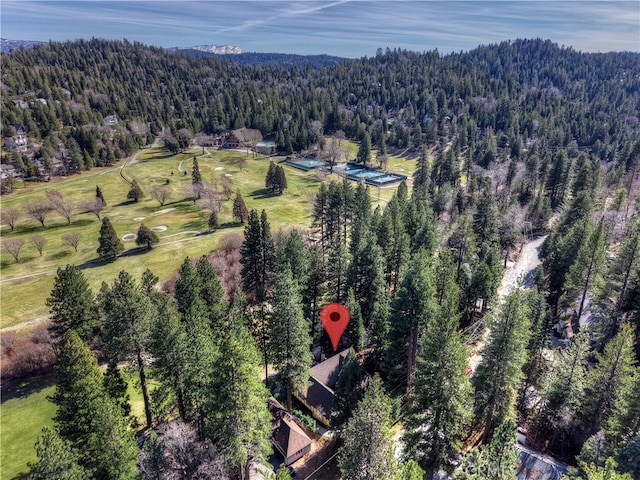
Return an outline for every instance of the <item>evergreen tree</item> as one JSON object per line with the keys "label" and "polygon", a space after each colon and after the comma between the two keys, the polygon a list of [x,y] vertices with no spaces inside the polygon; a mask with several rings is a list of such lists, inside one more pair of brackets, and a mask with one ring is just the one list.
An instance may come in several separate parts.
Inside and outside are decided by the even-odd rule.
{"label": "evergreen tree", "polygon": [[35,464],[29,463],[30,470],[28,480],[84,480],[90,478],[85,470],[77,464],[78,460],[75,452],[68,443],[63,440],[53,428],[49,427],[44,427],[42,431],[42,435],[37,441],[35,445],[36,456],[40,459]]}
{"label": "evergreen tree", "polygon": [[[549,332],[551,331],[552,321],[543,292],[534,287],[529,293],[527,299],[531,314],[531,335],[527,348],[527,360],[523,368],[525,378],[521,388],[521,400],[520,405],[523,404],[528,392],[529,387],[533,385],[539,386],[541,378],[546,370],[546,366],[545,351],[551,347],[550,337]],[[542,276],[542,268],[536,271],[536,276]]]}
{"label": "evergreen tree", "polygon": [[406,462],[402,463],[400,469],[393,478],[393,480],[423,480],[425,472],[424,471],[415,460],[409,460]]}
{"label": "evergreen tree", "polygon": [[279,194],[282,194],[284,190],[288,187],[285,171],[283,165],[278,165],[275,172],[276,187]]}
{"label": "evergreen tree", "polygon": [[51,321],[50,332],[54,338],[59,339],[70,329],[74,329],[83,340],[88,341],[95,336],[98,325],[98,313],[92,292],[80,268],[69,264],[63,269],[58,267],[52,291],[45,304],[50,307]]}
{"label": "evergreen tree", "polygon": [[517,391],[522,375],[522,367],[526,359],[526,346],[530,337],[529,309],[520,292],[514,291],[508,295],[500,309],[489,321],[489,336],[482,352],[482,358],[472,378],[472,382],[475,389],[475,414],[476,424],[482,428],[482,440],[486,443],[493,429],[497,427],[506,418],[511,415],[514,409]]}
{"label": "evergreen tree", "polygon": [[594,465],[582,465],[582,469],[584,470],[584,474],[566,476],[567,480],[633,480],[633,477],[628,473],[618,473],[616,470],[617,464],[613,458],[608,458],[602,467]]}
{"label": "evergreen tree", "polygon": [[192,177],[192,184],[201,184],[202,182],[202,178],[201,173],[199,167],[197,158],[194,155],[193,160],[193,164],[191,173]]}
{"label": "evergreen tree", "polygon": [[185,343],[179,352],[181,360],[175,365],[179,368],[180,378],[179,391],[184,407],[185,417],[189,420],[195,419],[199,438],[203,440],[205,436],[205,422],[206,418],[205,404],[208,400],[209,391],[214,374],[213,370],[219,355],[219,343],[211,328],[210,311],[202,297],[202,282],[195,268],[187,256],[180,270],[174,293],[178,309],[181,315],[184,327]]}
{"label": "evergreen tree", "polygon": [[104,376],[104,386],[107,393],[116,406],[120,407],[123,417],[128,418],[131,411],[131,406],[129,402],[130,398],[127,392],[127,384],[120,372],[117,362],[114,360],[110,360]]}
{"label": "evergreen tree", "polygon": [[366,332],[362,316],[360,305],[356,300],[352,289],[350,288],[347,294],[346,305],[345,305],[350,314],[350,321],[341,339],[339,350],[348,347],[352,347],[358,352],[362,350],[366,344]]}
{"label": "evergreen tree", "polygon": [[249,215],[249,219],[244,232],[245,239],[240,251],[242,268],[241,273],[243,280],[243,288],[246,293],[253,296],[257,303],[263,302],[266,298],[275,266],[275,248],[265,210],[263,210],[260,218],[256,210],[252,210]]}
{"label": "evergreen tree", "polygon": [[154,231],[150,229],[142,222],[137,233],[136,244],[140,246],[146,246],[147,250],[151,250],[153,244],[159,243],[160,240],[158,236]]}
{"label": "evergreen tree", "polygon": [[390,431],[391,423],[391,403],[389,398],[385,393],[381,380],[375,375],[366,390],[363,398],[358,404],[346,425],[342,434],[344,442],[338,458],[338,463],[344,480],[373,480],[391,478],[396,470],[396,462],[394,458],[394,446]]}
{"label": "evergreen tree", "polygon": [[544,263],[545,270],[549,278],[549,302],[553,309],[557,309],[558,301],[560,297],[564,292],[566,274],[576,258],[586,234],[588,222],[591,216],[592,208],[591,199],[587,192],[582,191],[573,199],[552,232],[542,245],[540,253]]}
{"label": "evergreen tree", "polygon": [[172,411],[177,404],[179,416],[185,421],[187,417],[186,395],[187,359],[188,341],[185,326],[181,321],[174,303],[166,296],[162,296],[156,304],[156,310],[150,332],[150,339],[149,350],[154,359],[152,366],[153,377],[159,384],[151,394],[156,415],[166,410]]}
{"label": "evergreen tree", "polygon": [[239,223],[243,224],[247,221],[249,213],[241,194],[239,190],[236,192],[236,196],[233,203],[232,214],[234,219],[238,221]]}
{"label": "evergreen tree", "polygon": [[224,291],[217,273],[206,256],[202,256],[196,263],[196,272],[200,285],[200,289],[199,293],[207,312],[210,323],[211,329],[214,333],[218,333],[223,332],[228,323],[226,302],[223,301]]}
{"label": "evergreen tree", "polygon": [[381,249],[377,243],[373,232],[367,229],[362,235],[352,255],[352,259],[349,265],[347,273],[347,287],[353,289],[355,298],[359,302],[365,327],[369,333],[373,330],[375,312],[378,303],[388,301],[388,291],[384,276],[384,262]]}
{"label": "evergreen tree", "polygon": [[102,206],[105,206],[105,208],[107,204],[104,198],[102,191],[99,186],[96,186],[96,191],[95,195],[96,199],[98,199],[102,202]]}
{"label": "evergreen tree", "polygon": [[605,430],[607,441],[613,453],[619,454],[620,450],[635,438],[634,443],[637,448],[640,437],[640,371],[636,368],[632,382],[624,385],[624,389],[616,402],[612,412],[606,422]]}
{"label": "evergreen tree", "polygon": [[298,230],[294,229],[287,233],[279,232],[274,242],[275,248],[275,261],[276,269],[280,270],[288,267],[292,273],[292,277],[297,283],[300,288],[305,288],[308,282],[310,254]]}
{"label": "evergreen tree", "polygon": [[428,252],[420,249],[411,259],[400,285],[400,289],[391,304],[389,342],[386,359],[393,387],[405,383],[408,390],[415,368],[421,334],[434,316],[437,306],[434,300],[435,296],[435,282]]}
{"label": "evergreen tree", "polygon": [[603,352],[595,354],[597,365],[587,373],[584,401],[579,411],[583,419],[583,425],[587,431],[595,432],[599,429],[614,411],[616,403],[622,398],[623,394],[631,385],[635,369],[634,342],[634,337],[630,324],[624,323],[619,332],[606,346]]}
{"label": "evergreen tree", "polygon": [[273,161],[270,161],[265,181],[265,187],[274,192],[276,189],[277,184],[276,177],[277,164]]}
{"label": "evergreen tree", "polygon": [[616,458],[619,464],[619,471],[631,474],[632,478],[640,478],[640,432],[638,432],[623,445],[622,445]]}
{"label": "evergreen tree", "polygon": [[371,156],[371,138],[369,133],[365,131],[362,137],[362,139],[357,155],[357,161],[365,165],[365,166],[370,162]]}
{"label": "evergreen tree", "polygon": [[277,472],[276,473],[276,480],[292,480],[292,478],[287,468],[284,464],[281,464],[281,465]]}
{"label": "evergreen tree", "polygon": [[478,254],[481,260],[485,259],[491,247],[498,243],[499,238],[498,234],[499,226],[498,216],[496,206],[496,202],[492,195],[490,190],[485,190],[479,200],[476,207],[476,211],[473,216],[473,227],[476,239],[478,250]]}
{"label": "evergreen tree", "polygon": [[136,475],[137,446],[133,437],[128,431],[120,410],[109,399],[103,385],[102,375],[95,359],[87,346],[74,331],[70,330],[65,335],[61,344],[58,362],[56,389],[51,401],[58,407],[54,420],[57,424],[61,437],[69,442],[79,455],[81,465],[91,471],[93,478],[106,480],[114,478],[133,479]]}
{"label": "evergreen tree", "polygon": [[516,433],[516,425],[513,417],[507,417],[498,427],[495,432],[492,441],[485,449],[483,453],[485,464],[485,478],[488,480],[511,480],[516,478],[517,469],[519,462],[519,453],[515,447],[517,442]]}
{"label": "evergreen tree", "polygon": [[303,307],[305,311],[305,316],[311,326],[312,334],[315,338],[316,328],[321,329],[319,318],[319,303],[326,290],[326,270],[322,250],[319,245],[313,245],[308,250],[308,269],[307,282],[302,288]]}
{"label": "evergreen tree", "polygon": [[249,460],[253,458],[263,458],[271,451],[269,441],[271,417],[267,408],[267,398],[269,394],[261,381],[258,364],[259,357],[249,333],[237,313],[232,313],[231,330],[221,340],[219,359],[215,363],[207,404],[208,418],[207,435],[218,448],[221,454],[227,459],[230,467],[239,467],[240,478],[245,478],[244,474]]}
{"label": "evergreen tree", "polygon": [[286,268],[277,275],[272,301],[273,309],[269,325],[271,350],[274,366],[278,371],[277,377],[280,384],[287,392],[287,406],[290,413],[292,410],[292,394],[305,388],[309,375],[309,369],[311,365],[311,339],[308,334],[309,326],[304,318],[299,290],[296,283],[292,279],[290,270]]}
{"label": "evergreen tree", "polygon": [[468,353],[463,341],[458,332],[459,319],[458,308],[458,288],[455,281],[455,266],[451,262],[443,273],[445,277],[443,291],[440,295],[441,301],[436,316],[426,325],[417,362],[413,388],[409,397],[409,404],[404,441],[406,454],[411,458],[416,459],[427,472],[436,472],[441,468],[451,470],[462,448],[462,428],[468,420],[472,397],[471,387],[466,372],[468,364]]}
{"label": "evergreen tree", "polygon": [[619,308],[625,308],[627,291],[631,281],[635,280],[639,277],[640,265],[640,220],[636,217],[629,222],[622,241],[617,253],[616,258],[610,269],[609,275],[609,279],[613,280],[618,299],[617,304]]}
{"label": "evergreen tree", "polygon": [[363,398],[363,373],[351,348],[345,359],[334,390],[335,398],[332,410],[332,418],[331,423],[334,428],[339,429],[347,422],[359,401]]}
{"label": "evergreen tree", "polygon": [[339,234],[331,243],[328,255],[328,261],[326,267],[326,274],[329,299],[334,302],[340,303],[344,301],[346,295],[347,275],[347,271],[350,261],[350,256]]}
{"label": "evergreen tree", "polygon": [[601,283],[602,271],[604,266],[606,241],[605,243],[604,218],[601,218],[595,229],[588,229],[588,236],[578,251],[576,259],[569,269],[566,281],[567,296],[570,300],[579,294],[580,298],[576,321],[578,323],[582,315],[587,294],[590,288]]}
{"label": "evergreen tree", "polygon": [[142,190],[135,179],[131,182],[130,188],[127,194],[127,199],[134,201],[132,202],[137,202],[142,198],[144,197],[144,194]]}
{"label": "evergreen tree", "polygon": [[[541,400],[538,412],[533,419],[534,441],[550,436],[549,445],[553,449],[555,445],[562,445],[574,423],[576,412],[583,400],[587,363],[587,356],[589,352],[589,343],[585,333],[575,335],[569,348],[561,352],[556,351],[556,362],[561,363],[562,368],[551,368],[546,378],[540,393]],[[560,352],[562,357],[557,357]]]}
{"label": "evergreen tree", "polygon": [[153,310],[148,297],[144,294],[128,272],[121,271],[110,289],[104,284],[99,296],[99,301],[104,317],[104,329],[103,340],[107,353],[112,360],[118,361],[129,360],[135,364],[138,372],[139,382],[143,397],[147,429],[152,427],[152,416],[150,400],[147,383],[147,375],[145,361],[147,353],[148,338]]}
{"label": "evergreen tree", "polygon": [[100,259],[104,261],[111,262],[115,260],[119,254],[124,251],[124,246],[122,242],[118,237],[108,217],[103,217],[102,224],[100,229],[99,246],[97,250]]}

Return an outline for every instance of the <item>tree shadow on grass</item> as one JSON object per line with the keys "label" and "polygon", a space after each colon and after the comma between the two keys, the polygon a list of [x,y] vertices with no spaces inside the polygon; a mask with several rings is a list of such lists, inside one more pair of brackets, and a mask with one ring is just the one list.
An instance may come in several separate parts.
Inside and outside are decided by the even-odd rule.
{"label": "tree shadow on grass", "polygon": [[240,222],[226,222],[219,225],[218,230],[221,229],[234,228],[244,226],[244,224]]}
{"label": "tree shadow on grass", "polygon": [[31,222],[27,224],[16,225],[15,233],[24,234],[38,234],[55,231],[60,229],[64,230],[71,227],[82,227],[95,222],[91,219],[85,218],[81,218],[77,219],[74,219],[70,225],[66,221],[62,222],[52,223],[45,222],[45,227],[42,227],[40,223]]}
{"label": "tree shadow on grass", "polygon": [[146,246],[141,246],[143,247],[132,248],[128,250],[127,250],[120,255],[120,257],[125,257],[141,255],[150,251]]}
{"label": "tree shadow on grass", "polygon": [[265,188],[257,190],[256,190],[250,193],[249,196],[256,199],[263,199],[277,197],[281,195],[278,193],[273,192],[269,189]]}
{"label": "tree shadow on grass", "polygon": [[56,379],[54,372],[50,372],[45,374],[31,377],[27,379],[22,379],[10,381],[3,381],[1,403],[16,398],[23,398],[40,391],[45,388],[55,385]]}
{"label": "tree shadow on grass", "polygon": [[129,206],[137,202],[134,201],[136,200],[126,200],[112,206],[116,207],[125,206]]}
{"label": "tree shadow on grass", "polygon": [[58,251],[50,256],[50,258],[54,260],[58,260],[65,257],[69,256],[72,252],[68,250],[60,250],[62,251]]}

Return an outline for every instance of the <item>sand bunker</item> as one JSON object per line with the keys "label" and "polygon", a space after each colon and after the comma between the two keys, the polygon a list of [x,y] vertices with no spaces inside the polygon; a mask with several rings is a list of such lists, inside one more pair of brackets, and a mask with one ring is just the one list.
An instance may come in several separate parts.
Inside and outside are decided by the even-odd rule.
{"label": "sand bunker", "polygon": [[137,237],[138,236],[134,233],[127,233],[129,234],[125,234],[122,238],[123,241],[131,241],[136,239]]}
{"label": "sand bunker", "polygon": [[166,231],[168,227],[165,225],[161,225],[157,226],[151,227],[151,230],[155,232],[161,232]]}
{"label": "sand bunker", "polygon": [[158,211],[152,213],[152,215],[157,216],[157,215],[161,215],[172,211],[176,209],[174,208],[168,208]]}
{"label": "sand bunker", "polygon": [[144,220],[146,218],[143,216],[141,217],[134,217],[133,220],[137,222],[140,221]]}
{"label": "sand bunker", "polygon": [[224,170],[224,167],[217,167],[213,170],[218,171],[220,171]]}

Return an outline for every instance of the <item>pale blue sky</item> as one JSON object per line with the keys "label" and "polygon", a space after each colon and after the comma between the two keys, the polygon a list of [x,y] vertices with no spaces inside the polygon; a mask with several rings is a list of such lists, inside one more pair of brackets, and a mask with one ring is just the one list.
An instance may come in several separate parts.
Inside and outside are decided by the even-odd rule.
{"label": "pale blue sky", "polygon": [[426,0],[418,1],[347,0],[321,1],[312,0],[212,1],[46,0],[0,0],[0,36],[10,39],[56,41],[92,37],[129,40],[165,47],[205,44],[233,44],[248,51],[311,54],[323,53],[347,57],[372,56],[378,47],[401,48],[419,51],[437,49],[442,53],[472,49],[478,45],[518,38],[543,38],[584,51],[640,51],[640,0],[584,1],[571,0],[537,1],[532,0],[498,1],[471,0],[465,1]]}

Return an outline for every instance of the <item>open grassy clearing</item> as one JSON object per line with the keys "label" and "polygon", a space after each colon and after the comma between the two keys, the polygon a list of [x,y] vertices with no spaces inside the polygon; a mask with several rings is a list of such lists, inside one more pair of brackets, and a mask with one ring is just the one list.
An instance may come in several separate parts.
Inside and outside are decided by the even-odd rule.
{"label": "open grassy clearing", "polygon": [[26,381],[11,388],[3,388],[0,416],[0,478],[9,480],[28,473],[28,463],[36,460],[34,445],[36,440],[44,426],[53,425],[52,419],[55,413],[55,406],[47,398],[55,389],[53,382],[55,377],[51,375]]}
{"label": "open grassy clearing", "polygon": [[[44,426],[52,426],[56,407],[47,397],[53,394],[55,389],[55,374],[51,374],[35,378],[24,381],[3,389],[0,416],[0,479],[8,479],[21,478],[28,473],[28,462],[33,462],[37,460],[35,453],[34,445]],[[121,371],[128,385],[127,392],[130,396],[131,412],[141,426],[145,423],[144,404],[140,390],[136,383],[137,373],[132,369],[126,368]],[[153,390],[153,382],[150,382],[150,389]]]}
{"label": "open grassy clearing", "polygon": [[[44,302],[52,288],[56,267],[68,264],[81,265],[92,288],[97,291],[102,281],[111,282],[122,269],[137,277],[148,267],[163,281],[171,277],[186,256],[196,257],[214,251],[220,238],[230,232],[242,232],[244,227],[233,222],[231,211],[235,191],[240,189],[249,209],[266,210],[273,230],[294,227],[308,229],[311,221],[309,199],[321,184],[315,172],[305,172],[283,164],[287,175],[288,188],[283,195],[273,195],[264,186],[269,161],[264,157],[237,151],[196,149],[173,156],[154,146],[138,154],[136,161],[124,166],[122,173],[127,180],[137,180],[146,196],[137,203],[128,202],[126,196],[130,186],[121,176],[121,166],[97,169],[70,177],[33,185],[3,198],[3,208],[15,207],[24,212],[13,233],[7,225],[1,228],[2,240],[19,238],[25,241],[18,264],[4,251],[0,256],[1,292],[0,329],[11,328],[43,319],[49,312]],[[27,218],[24,208],[26,203],[46,199],[46,191],[53,189],[62,193],[65,198],[78,204],[94,199],[96,186],[100,186],[107,204],[101,215],[108,216],[120,237],[136,232],[142,221],[149,227],[166,227],[166,231],[158,232],[161,243],[149,252],[139,251],[133,240],[124,241],[125,254],[114,263],[102,264],[95,262],[101,221],[93,214],[75,210],[71,225],[56,212],[50,212],[44,229],[34,218]],[[202,178],[209,183],[215,176],[220,184],[222,175],[230,175],[234,192],[229,200],[223,202],[219,220],[222,228],[212,234],[208,234],[208,213],[199,202],[194,205],[185,190],[191,183],[191,169],[193,156],[197,156]],[[395,187],[380,188],[371,187],[372,203],[384,205],[395,191]],[[172,197],[162,206],[150,196],[151,188],[166,184],[172,191]],[[388,170],[408,175],[416,162],[392,158]],[[63,242],[62,235],[76,231],[83,236],[77,252]],[[35,234],[45,237],[47,242],[42,257],[29,241]],[[242,169],[237,165],[240,157],[246,162]],[[358,145],[347,142],[352,151]],[[332,174],[327,180],[341,180]]]}

